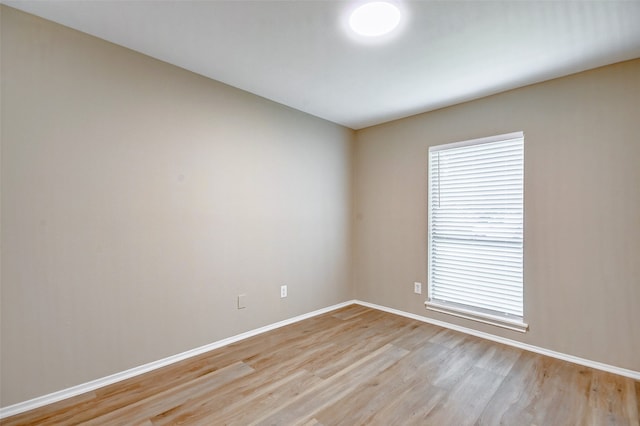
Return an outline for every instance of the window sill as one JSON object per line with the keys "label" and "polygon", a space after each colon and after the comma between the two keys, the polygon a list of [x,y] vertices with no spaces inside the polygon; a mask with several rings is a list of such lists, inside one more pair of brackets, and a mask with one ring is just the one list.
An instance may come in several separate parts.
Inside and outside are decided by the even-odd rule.
{"label": "window sill", "polygon": [[514,320],[492,315],[480,313],[460,308],[450,306],[439,303],[426,301],[425,303],[426,309],[459,317],[475,321],[500,327],[524,333],[528,330],[528,324]]}

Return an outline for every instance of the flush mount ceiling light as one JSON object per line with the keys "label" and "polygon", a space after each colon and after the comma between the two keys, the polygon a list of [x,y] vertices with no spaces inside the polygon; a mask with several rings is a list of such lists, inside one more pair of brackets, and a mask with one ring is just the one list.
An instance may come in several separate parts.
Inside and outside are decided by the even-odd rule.
{"label": "flush mount ceiling light", "polygon": [[369,37],[375,37],[384,35],[394,30],[399,25],[401,17],[400,10],[394,5],[390,3],[381,1],[374,1],[362,5],[354,10],[350,15],[349,24],[352,30],[359,35]]}

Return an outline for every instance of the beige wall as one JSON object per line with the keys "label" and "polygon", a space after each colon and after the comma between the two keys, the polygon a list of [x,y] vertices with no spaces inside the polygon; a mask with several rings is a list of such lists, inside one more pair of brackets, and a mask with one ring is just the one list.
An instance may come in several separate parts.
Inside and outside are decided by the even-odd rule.
{"label": "beige wall", "polygon": [[[239,333],[351,299],[350,250],[352,131],[88,36],[2,6],[2,159],[1,406],[6,406],[188,350]],[[236,310],[236,295],[246,292],[248,308]],[[289,286],[289,298],[279,299],[279,285]]]}
{"label": "beige wall", "polygon": [[[531,86],[433,112],[362,130],[357,133],[355,156],[355,245],[354,266],[356,294],[359,299],[510,338],[557,351],[634,370],[640,372],[640,60],[635,60]],[[521,334],[425,310],[422,296],[413,294],[413,281],[427,282],[427,158],[429,146],[510,132],[525,131],[525,242],[524,253],[525,319],[530,325],[529,333]]]}

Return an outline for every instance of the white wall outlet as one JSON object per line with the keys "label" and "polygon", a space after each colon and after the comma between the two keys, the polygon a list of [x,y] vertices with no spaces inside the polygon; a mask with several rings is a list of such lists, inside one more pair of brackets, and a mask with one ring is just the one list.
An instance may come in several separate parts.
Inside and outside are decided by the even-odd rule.
{"label": "white wall outlet", "polygon": [[414,293],[419,294],[423,293],[422,292],[422,284],[419,282],[414,282]]}
{"label": "white wall outlet", "polygon": [[247,295],[245,294],[239,294],[238,297],[238,309],[243,309],[247,307]]}
{"label": "white wall outlet", "polygon": [[242,309],[246,308],[246,294],[241,294],[237,296],[237,309]]}
{"label": "white wall outlet", "polygon": [[286,298],[288,293],[287,290],[287,285],[282,285],[280,288],[280,297],[282,298]]}

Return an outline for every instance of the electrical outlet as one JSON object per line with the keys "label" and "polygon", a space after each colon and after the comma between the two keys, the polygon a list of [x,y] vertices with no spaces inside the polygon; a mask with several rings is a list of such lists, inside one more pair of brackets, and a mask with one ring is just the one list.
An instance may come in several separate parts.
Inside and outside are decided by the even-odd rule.
{"label": "electrical outlet", "polygon": [[422,284],[419,282],[414,282],[414,293],[419,294],[423,293],[422,292]]}
{"label": "electrical outlet", "polygon": [[286,298],[287,296],[287,285],[282,285],[280,288],[280,297],[282,298]]}
{"label": "electrical outlet", "polygon": [[246,294],[241,294],[237,296],[237,309],[242,309],[246,308]]}

